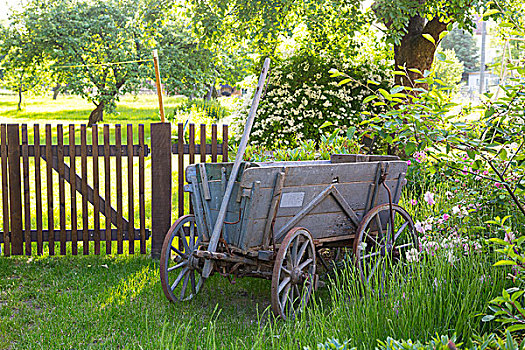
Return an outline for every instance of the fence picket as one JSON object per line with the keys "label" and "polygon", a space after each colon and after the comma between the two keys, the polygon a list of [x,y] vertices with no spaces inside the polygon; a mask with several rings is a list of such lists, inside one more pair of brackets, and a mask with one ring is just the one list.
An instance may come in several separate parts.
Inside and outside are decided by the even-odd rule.
{"label": "fence picket", "polygon": [[24,229],[25,251],[26,255],[30,256],[32,252],[31,237],[31,220],[30,197],[29,167],[28,146],[28,133],[26,124],[22,124],[21,130],[22,132],[22,147],[23,169],[24,198]]}
{"label": "fence picket", "polygon": [[78,255],[78,246],[77,239],[78,241],[77,218],[77,212],[76,181],[76,165],[75,138],[76,134],[75,129],[75,125],[71,124],[69,126],[69,141],[70,151],[69,155],[70,159],[70,204],[71,214],[70,212],[71,228],[71,239],[72,255]]}
{"label": "fence picket", "polygon": [[138,134],[140,150],[139,153],[139,204],[140,226],[140,250],[141,254],[146,254],[146,233],[145,222],[146,218],[145,213],[145,168],[144,160],[145,154],[144,131],[144,124],[139,124]]}
{"label": "fence picket", "polygon": [[105,124],[103,129],[104,139],[104,161],[105,183],[104,187],[105,189],[105,230],[106,250],[106,254],[111,254],[111,173],[110,150],[110,144],[109,125]]}
{"label": "fence picket", "polygon": [[3,123],[0,127],[0,148],[1,152],[2,174],[2,194],[3,216],[3,228],[4,250],[4,256],[10,256],[11,250],[9,232],[10,234],[9,215],[9,205],[8,174],[8,168],[7,145],[7,136],[6,125]]}
{"label": "fence picket", "polygon": [[[98,128],[96,124],[92,126],[92,141],[93,163],[93,174],[94,212],[94,251],[95,255],[100,255],[100,203],[98,199],[99,197],[99,170],[98,147]],[[85,196],[88,193],[84,193]]]}
{"label": "fence picket", "polygon": [[64,179],[65,167],[64,160],[63,127],[60,123],[57,127],[57,160],[58,164],[59,184],[59,210],[60,232],[60,254],[65,256],[66,252],[66,228],[65,205],[65,183]]}
{"label": "fence picket", "polygon": [[222,162],[227,162],[229,161],[228,156],[228,125],[223,125],[223,130],[222,149]]}
{"label": "fence picket", "polygon": [[40,149],[40,128],[38,124],[34,124],[34,134],[35,156],[34,160],[35,178],[35,207],[37,238],[37,254],[42,256],[43,252],[43,231],[42,196],[41,173],[41,164],[40,160],[41,156]]}
{"label": "fence picket", "polygon": [[[189,128],[189,164],[194,164],[195,162],[195,125],[190,123]],[[193,205],[190,199],[190,206],[189,210],[191,215],[193,212]]]}
{"label": "fence picket", "polygon": [[117,124],[115,127],[115,142],[117,150],[116,155],[116,175],[117,209],[117,254],[123,254],[123,222],[122,218],[123,212],[122,185],[122,157],[121,144],[122,142],[121,125]]}
{"label": "fence picket", "polygon": [[211,161],[212,163],[216,163],[217,161],[217,126],[216,124],[212,124],[212,141],[211,152],[212,150]]}
{"label": "fence picket", "polygon": [[178,158],[178,207],[179,217],[184,215],[184,193],[183,189],[184,185],[184,128],[182,123],[178,123],[178,146],[177,150]]}
{"label": "fence picket", "polygon": [[83,243],[83,254],[88,256],[89,252],[89,238],[88,215],[88,204],[87,193],[88,189],[87,180],[87,129],[85,124],[81,124],[81,172],[82,180],[81,184],[82,192],[82,205],[83,227],[82,235]]}
{"label": "fence picket", "polygon": [[46,137],[46,160],[47,186],[48,228],[48,246],[50,255],[54,255],[55,242],[54,223],[53,193],[53,184],[52,161],[53,157],[52,138],[52,132],[50,124],[46,124],[46,131],[45,129]]}
{"label": "fence picket", "polygon": [[128,222],[128,226],[127,233],[129,245],[129,254],[134,254],[134,240],[135,236],[134,221],[134,203],[133,180],[133,158],[132,154],[133,148],[133,125],[128,123],[127,128],[127,147],[128,155],[127,153],[128,161]]}

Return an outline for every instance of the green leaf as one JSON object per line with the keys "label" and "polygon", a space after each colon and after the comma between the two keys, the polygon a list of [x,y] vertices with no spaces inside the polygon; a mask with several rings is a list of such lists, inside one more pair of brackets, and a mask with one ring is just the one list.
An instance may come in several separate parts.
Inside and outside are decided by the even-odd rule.
{"label": "green leaf", "polygon": [[496,9],[491,9],[487,10],[487,11],[483,13],[482,18],[484,19],[490,16],[500,12],[500,10]]}
{"label": "green leaf", "polygon": [[333,124],[333,123],[329,121],[325,121],[319,128],[321,129],[326,127],[334,125]]}
{"label": "green leaf", "polygon": [[497,262],[492,266],[511,266],[516,265],[516,262],[509,260],[502,260]]}
{"label": "green leaf", "polygon": [[370,95],[372,96],[367,96],[363,101],[363,103],[367,103],[373,100],[374,99],[378,98],[378,96],[376,95]]}
{"label": "green leaf", "polygon": [[491,321],[496,317],[493,315],[486,315],[482,318],[482,322],[487,322]]}
{"label": "green leaf", "polygon": [[425,33],[421,35],[423,36],[423,37],[435,45],[436,44],[435,39],[432,37],[433,36],[427,33]]}
{"label": "green leaf", "polygon": [[444,32],[441,32],[439,36],[439,40],[441,40],[450,32],[446,31],[442,31]]}
{"label": "green leaf", "polygon": [[417,145],[415,143],[411,142],[407,142],[407,144],[405,146],[405,152],[407,155],[411,155],[417,148]]}
{"label": "green leaf", "polygon": [[525,329],[525,325],[523,324],[516,324],[518,325],[513,325],[505,329],[509,332],[512,332]]}
{"label": "green leaf", "polygon": [[380,83],[376,81],[369,79],[367,80],[367,84],[378,85],[380,85]]}
{"label": "green leaf", "polygon": [[344,79],[339,82],[338,81],[338,86],[340,86],[348,83],[352,81],[352,79],[351,78],[348,78]]}

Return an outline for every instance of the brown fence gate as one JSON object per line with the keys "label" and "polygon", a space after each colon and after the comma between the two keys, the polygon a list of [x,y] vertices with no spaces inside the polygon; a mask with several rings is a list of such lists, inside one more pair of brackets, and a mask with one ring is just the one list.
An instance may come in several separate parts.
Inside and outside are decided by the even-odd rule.
{"label": "brown fence gate", "polygon": [[[62,256],[70,250],[71,254],[100,254],[101,248],[107,254],[128,252],[134,254],[136,244],[141,254],[146,253],[146,242],[152,235],[151,250],[153,257],[158,257],[163,238],[175,216],[172,212],[172,181],[178,181],[178,214],[182,216],[187,207],[182,190],[185,164],[195,163],[195,155],[200,155],[200,161],[217,161],[217,155],[223,155],[223,159],[227,159],[228,139],[227,125],[223,127],[223,139],[218,141],[216,125],[212,125],[211,143],[207,143],[206,125],[200,127],[200,144],[195,144],[195,126],[191,123],[187,131],[181,123],[177,130],[177,139],[172,142],[170,123],[155,123],[150,125],[151,133],[151,149],[145,142],[145,125],[108,125],[88,127],[84,125],[45,125],[44,129],[37,124],[31,126],[14,124],[0,124],[0,148],[2,195],[2,221],[0,238],[4,255],[32,254],[36,246],[36,254],[48,253],[53,256],[57,248]],[[177,174],[172,173],[172,153],[178,156]],[[152,216],[145,215],[149,206]],[[150,175],[152,181],[146,181]]]}

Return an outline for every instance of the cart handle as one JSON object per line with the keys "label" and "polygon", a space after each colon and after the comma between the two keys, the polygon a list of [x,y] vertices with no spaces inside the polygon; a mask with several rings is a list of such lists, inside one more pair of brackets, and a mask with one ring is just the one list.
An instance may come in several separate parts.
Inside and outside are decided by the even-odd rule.
{"label": "cart handle", "polygon": [[[244,130],[228,182],[221,205],[210,240],[208,247],[208,251],[215,252],[219,241],[220,236],[225,220],[227,207],[229,202],[238,173],[245,151],[251,130],[264,86],[269,68],[270,63],[270,59],[266,58],[264,62],[263,67],[248,116]],[[202,274],[202,278],[208,278],[212,270],[212,261],[208,259],[205,263]]]}

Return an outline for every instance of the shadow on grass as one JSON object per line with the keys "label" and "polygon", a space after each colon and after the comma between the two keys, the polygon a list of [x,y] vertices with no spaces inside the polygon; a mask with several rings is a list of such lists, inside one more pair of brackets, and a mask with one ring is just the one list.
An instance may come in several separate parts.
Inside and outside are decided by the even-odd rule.
{"label": "shadow on grass", "polygon": [[228,345],[245,336],[251,330],[256,331],[258,314],[268,307],[270,298],[270,285],[268,281],[246,278],[232,284],[220,276],[213,276],[206,283],[202,292],[192,301],[174,304],[166,299],[161,289],[157,262],[146,256],[63,256],[57,257],[30,257],[0,258],[0,348],[24,349],[41,348],[47,349],[89,347],[118,348],[124,345],[128,348],[159,348],[162,338],[160,334],[163,328],[180,330],[179,334],[170,333],[170,339],[193,348],[199,342],[207,325],[217,317],[216,330],[222,335],[218,338]]}

